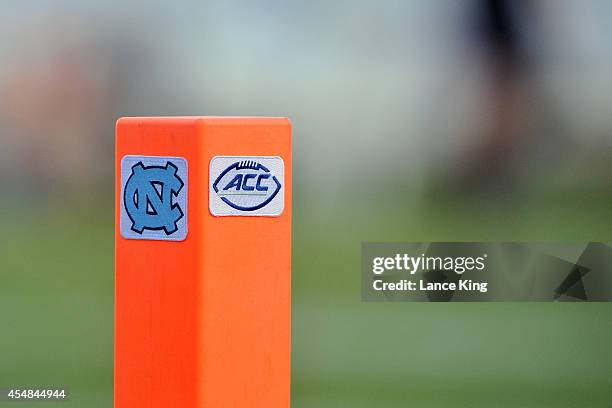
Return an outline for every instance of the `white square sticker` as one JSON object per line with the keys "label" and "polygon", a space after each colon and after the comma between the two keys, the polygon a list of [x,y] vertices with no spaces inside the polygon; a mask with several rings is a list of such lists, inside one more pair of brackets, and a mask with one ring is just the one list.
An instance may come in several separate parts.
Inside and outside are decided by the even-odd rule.
{"label": "white square sticker", "polygon": [[211,213],[215,216],[280,216],[284,208],[284,163],[281,157],[275,156],[216,156],[210,161],[209,206]]}

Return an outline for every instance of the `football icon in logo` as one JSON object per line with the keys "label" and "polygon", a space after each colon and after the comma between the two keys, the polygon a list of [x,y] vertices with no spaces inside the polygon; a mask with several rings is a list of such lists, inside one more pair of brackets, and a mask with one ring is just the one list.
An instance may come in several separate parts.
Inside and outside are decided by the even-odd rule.
{"label": "football icon in logo", "polygon": [[281,189],[281,184],[277,178],[271,173],[269,169],[260,163],[252,160],[245,160],[233,163],[220,174],[213,185],[214,190],[224,202],[233,208],[242,211],[254,211],[263,207],[271,201]]}
{"label": "football icon in logo", "polygon": [[210,209],[213,215],[220,216],[280,216],[284,207],[284,196],[283,192],[284,174],[284,163],[280,157],[270,156],[235,157],[225,156],[217,156],[212,159],[210,169]]}

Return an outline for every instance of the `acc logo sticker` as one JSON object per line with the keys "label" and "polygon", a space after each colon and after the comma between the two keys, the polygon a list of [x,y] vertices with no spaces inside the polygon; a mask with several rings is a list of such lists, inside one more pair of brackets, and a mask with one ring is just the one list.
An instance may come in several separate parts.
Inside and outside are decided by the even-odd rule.
{"label": "acc logo sticker", "polygon": [[184,158],[152,156],[126,156],[122,159],[121,168],[121,177],[122,181],[120,227],[122,237],[130,239],[167,240],[177,241],[184,240],[187,234],[187,162]]}
{"label": "acc logo sticker", "polygon": [[244,157],[222,156],[216,156],[211,160],[210,171],[209,207],[212,214],[216,216],[280,216],[284,208],[284,162],[280,157],[272,156],[248,156]]}

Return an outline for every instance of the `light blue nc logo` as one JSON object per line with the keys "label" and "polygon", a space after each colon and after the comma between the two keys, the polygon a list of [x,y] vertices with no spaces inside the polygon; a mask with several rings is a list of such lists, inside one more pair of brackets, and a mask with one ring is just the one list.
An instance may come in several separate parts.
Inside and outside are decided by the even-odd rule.
{"label": "light blue nc logo", "polygon": [[172,203],[172,198],[180,192],[184,185],[183,181],[176,175],[178,168],[168,161],[164,167],[156,166],[145,167],[140,161],[132,167],[132,174],[127,181],[124,192],[124,203],[128,216],[132,221],[132,230],[138,233],[142,233],[144,229],[155,230],[164,230],[166,234],[170,235],[177,231],[177,223],[184,215],[179,205]]}
{"label": "light blue nc logo", "polygon": [[122,161],[122,204],[120,225],[122,237],[133,239],[172,240],[184,240],[187,233],[187,162],[184,158],[149,156],[125,156]]}

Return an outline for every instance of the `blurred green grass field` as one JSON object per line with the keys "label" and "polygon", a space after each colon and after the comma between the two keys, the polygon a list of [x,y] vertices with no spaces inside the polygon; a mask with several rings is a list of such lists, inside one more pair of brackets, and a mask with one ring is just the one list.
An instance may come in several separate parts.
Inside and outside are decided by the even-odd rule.
{"label": "blurred green grass field", "polygon": [[[406,303],[365,303],[360,300],[360,242],[365,241],[485,240],[612,241],[612,198],[593,189],[531,194],[529,199],[481,206],[477,201],[442,199],[423,204],[380,196],[377,202],[354,200],[350,207],[334,207],[316,211],[310,210],[307,194],[296,191],[294,201],[292,407],[514,407],[612,407],[612,303],[481,303],[449,304]],[[87,408],[112,406],[113,340],[113,208],[74,207],[70,210],[5,209],[2,213],[0,308],[0,386],[65,386],[71,395],[67,402],[31,405]]]}

